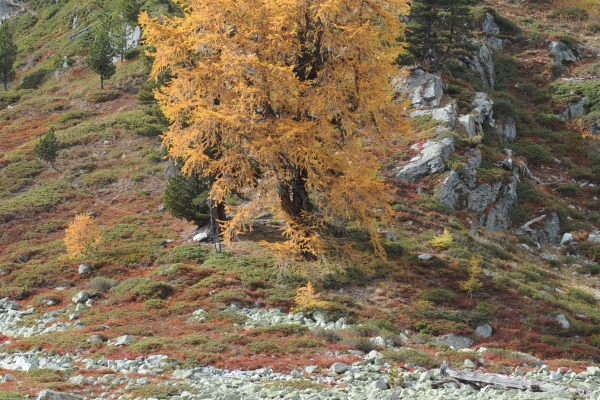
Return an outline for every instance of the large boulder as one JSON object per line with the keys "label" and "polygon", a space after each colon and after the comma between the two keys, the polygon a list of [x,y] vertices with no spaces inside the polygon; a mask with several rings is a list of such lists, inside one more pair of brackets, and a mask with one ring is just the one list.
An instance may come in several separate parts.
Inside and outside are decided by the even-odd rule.
{"label": "large boulder", "polygon": [[81,397],[65,393],[58,392],[46,389],[41,391],[38,395],[37,400],[83,400],[83,397]]}
{"label": "large boulder", "polygon": [[434,120],[440,122],[444,125],[444,129],[440,129],[440,131],[446,131],[454,129],[456,121],[456,102],[452,102],[444,107],[431,110],[417,110],[411,113],[410,116],[412,118],[425,115],[429,116]]}
{"label": "large boulder", "polygon": [[600,121],[598,122],[597,122],[590,127],[590,129],[589,129],[591,134],[596,136],[600,135]]}
{"label": "large boulder", "polygon": [[423,144],[419,155],[414,158],[406,165],[402,169],[394,178],[406,182],[411,183],[423,177],[445,171],[445,161],[454,150],[454,142],[452,138],[446,138],[439,141],[429,141]]}
{"label": "large boulder", "polygon": [[452,333],[438,337],[436,340],[437,342],[441,342],[446,344],[456,351],[472,346],[474,343],[474,341],[466,337],[458,336]]}
{"label": "large boulder", "polygon": [[440,76],[428,73],[421,69],[414,69],[411,73],[404,90],[401,85],[396,85],[397,91],[403,91],[405,90],[409,92],[412,106],[417,108],[422,107],[430,107],[434,108],[439,106],[443,93],[443,82]]}
{"label": "large boulder", "polygon": [[513,117],[509,117],[503,125],[499,123],[495,126],[496,130],[500,135],[504,141],[512,141],[516,138],[517,134],[516,125],[515,121]]}
{"label": "large boulder", "polygon": [[552,41],[549,46],[549,51],[554,54],[555,59],[554,62],[555,65],[560,66],[578,61],[580,59],[579,50],[573,47],[569,47],[568,45],[561,41]]}
{"label": "large boulder", "polygon": [[479,49],[473,54],[472,58],[465,59],[465,61],[471,70],[481,73],[484,85],[493,88],[495,84],[495,67],[493,59],[493,54],[485,43],[477,42],[473,42]]}

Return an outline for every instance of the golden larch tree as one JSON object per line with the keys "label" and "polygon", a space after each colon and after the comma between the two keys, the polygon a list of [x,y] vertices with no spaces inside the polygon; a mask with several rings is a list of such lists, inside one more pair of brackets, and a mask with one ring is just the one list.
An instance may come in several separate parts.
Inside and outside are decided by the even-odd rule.
{"label": "golden larch tree", "polygon": [[94,218],[87,213],[82,213],[76,215],[65,231],[65,236],[64,240],[68,257],[74,259],[85,256],[90,258],[90,259],[93,264],[93,258],[97,247],[102,237],[94,223]]}
{"label": "golden larch tree", "polygon": [[380,165],[370,149],[384,149],[389,146],[390,134],[402,129],[390,82],[398,72],[392,61],[403,49],[397,39],[404,29],[398,17],[407,11],[405,0],[211,0],[176,0],[183,10],[183,17],[150,18],[144,12],[140,17],[146,43],[155,48],[152,76],[156,78],[168,70],[174,78],[155,95],[171,126],[162,138],[170,156],[183,162],[183,172],[190,174],[194,171],[211,180],[210,201],[219,205],[234,191],[251,194],[253,200],[241,207],[226,210],[233,219],[221,222],[224,241],[249,228],[251,217],[260,209],[276,205],[274,218],[287,221],[283,231],[288,240],[283,247],[311,259],[323,253],[328,232],[351,221],[367,233],[377,253],[384,254],[376,230],[377,223],[387,221],[391,214],[389,203],[391,190],[379,177]]}

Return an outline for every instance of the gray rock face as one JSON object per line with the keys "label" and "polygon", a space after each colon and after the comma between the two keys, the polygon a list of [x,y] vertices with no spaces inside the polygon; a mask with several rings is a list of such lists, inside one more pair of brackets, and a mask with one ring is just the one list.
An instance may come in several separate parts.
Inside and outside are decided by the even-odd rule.
{"label": "gray rock face", "polygon": [[452,333],[437,337],[436,341],[441,342],[446,344],[452,348],[456,351],[469,347],[474,344],[473,340],[468,338],[455,335]]}
{"label": "gray rock face", "polygon": [[441,122],[450,130],[454,129],[456,118],[456,104],[453,102],[444,107],[436,109],[430,110],[419,110],[415,111],[410,114],[411,117],[416,117],[426,115],[430,116],[433,120]]}
{"label": "gray rock face", "polygon": [[561,117],[565,122],[569,122],[572,119],[577,118],[585,114],[586,111],[585,108],[587,101],[586,97],[582,97],[578,102],[573,102],[568,105],[563,113]]}
{"label": "gray rock face", "polygon": [[489,34],[496,35],[501,33],[500,28],[497,23],[496,23],[493,15],[488,12],[487,11],[486,16],[486,17],[482,25],[482,29],[484,33]]}
{"label": "gray rock face", "polygon": [[572,63],[578,61],[580,58],[578,50],[574,48],[570,48],[568,45],[561,41],[553,41],[549,46],[549,51],[553,53],[555,57],[554,63],[558,66],[562,66],[566,63]]}
{"label": "gray rock face", "polygon": [[502,183],[496,204],[487,215],[483,215],[480,220],[479,225],[484,227],[489,232],[495,232],[507,230],[510,225],[508,214],[511,207],[517,202],[517,196],[516,189],[518,181],[516,177],[513,177],[512,181],[508,184]]}
{"label": "gray rock face", "polygon": [[88,265],[84,264],[80,264],[78,267],[78,273],[80,274],[84,274],[88,272],[90,268]]}
{"label": "gray rock face", "polygon": [[495,202],[502,183],[498,183],[492,186],[486,183],[479,186],[469,193],[468,198],[468,208],[473,211],[479,212],[483,211],[491,204]]}
{"label": "gray rock face", "polygon": [[454,211],[460,208],[460,197],[468,193],[469,189],[462,181],[459,175],[456,171],[452,171],[448,177],[444,181],[442,185],[439,197],[439,202],[447,206]]}
{"label": "gray rock face", "polygon": [[[430,74],[421,69],[415,69],[411,74],[406,86],[406,90],[411,93],[410,97],[412,106],[417,108],[422,107],[438,107],[443,94],[443,83],[441,77],[436,75]],[[402,87],[397,86],[398,91],[403,91]]]}
{"label": "gray rock face", "polygon": [[509,117],[506,123],[501,125],[501,124],[496,125],[496,131],[500,134],[504,141],[512,142],[516,138],[517,134],[516,126],[514,118]]}
{"label": "gray rock face", "polygon": [[597,233],[593,233],[589,234],[588,238],[588,242],[595,244],[600,244],[600,233],[596,232]]}
{"label": "gray rock face", "polygon": [[125,335],[117,337],[113,343],[108,342],[115,346],[119,346],[128,345],[136,342],[137,340],[131,336],[128,335]]}
{"label": "gray rock face", "polygon": [[597,122],[591,126],[590,129],[590,133],[596,136],[600,135],[600,122]]}
{"label": "gray rock face", "polygon": [[126,43],[126,50],[130,50],[135,48],[139,46],[141,40],[142,34],[141,28],[140,27],[136,25],[135,27],[127,26],[126,29],[127,34]]}
{"label": "gray rock face", "polygon": [[478,124],[480,129],[481,129],[484,123],[488,123],[489,125],[494,126],[495,122],[493,118],[493,101],[488,99],[488,94],[481,92],[477,92],[475,100],[473,102],[475,118],[475,122]]}
{"label": "gray rock face", "polygon": [[562,237],[560,232],[561,230],[560,221],[558,216],[556,213],[552,213],[541,228],[534,231],[531,235],[533,242],[541,246],[550,243],[559,243]]}
{"label": "gray rock face", "polygon": [[443,172],[445,168],[445,161],[454,150],[454,143],[452,138],[446,138],[440,141],[429,141],[422,145],[422,149],[419,155],[411,160],[411,162],[404,166],[402,170],[394,177],[402,181],[411,183],[423,177],[437,173]]}
{"label": "gray rock face", "polygon": [[65,393],[58,392],[46,389],[40,392],[37,398],[37,400],[83,400],[83,398],[81,397]]}
{"label": "gray rock face", "polygon": [[459,122],[465,130],[467,134],[467,137],[471,138],[477,135],[477,132],[475,124],[475,120],[472,115],[463,115],[458,118]]}
{"label": "gray rock face", "polygon": [[476,328],[475,333],[477,336],[485,338],[489,338],[492,334],[492,328],[489,324],[485,324]]}
{"label": "gray rock face", "polygon": [[477,42],[473,43],[479,46],[478,50],[474,53],[472,58],[466,61],[468,66],[474,71],[478,72],[482,75],[482,79],[485,86],[494,87],[495,83],[495,67],[493,59],[493,55],[486,43]]}

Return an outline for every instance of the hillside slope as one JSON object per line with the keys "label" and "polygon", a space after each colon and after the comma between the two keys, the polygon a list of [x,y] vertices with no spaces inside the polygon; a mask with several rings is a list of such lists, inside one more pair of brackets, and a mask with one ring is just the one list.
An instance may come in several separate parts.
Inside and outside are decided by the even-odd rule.
{"label": "hillside slope", "polygon": [[[451,369],[520,375],[573,388],[586,398],[600,388],[600,371],[591,367],[600,360],[599,264],[600,250],[598,188],[600,184],[599,107],[600,44],[594,26],[596,16],[556,3],[486,1],[473,12],[478,24],[476,57],[451,61],[437,76],[414,70],[397,82],[400,98],[410,101],[411,131],[398,135],[388,149],[376,149],[384,166],[382,173],[396,191],[394,224],[381,229],[388,258],[382,261],[367,254],[352,266],[313,275],[275,269],[272,255],[259,243],[280,241],[280,222],[267,215],[256,221],[255,230],[224,251],[190,241],[195,225],[172,217],[162,207],[166,176],[174,172],[157,137],[167,126],[153,102],[147,77],[149,61],[135,44],[101,92],[98,77],[87,68],[83,59],[103,11],[99,2],[33,0],[10,14],[19,50],[15,77],[7,93],[0,93],[0,299],[0,369],[0,399],[21,399],[47,389],[93,398],[390,398],[389,384],[404,398],[483,397],[479,387],[446,382],[440,390],[430,386],[441,379],[438,368],[445,360]],[[76,213],[92,213],[102,237],[93,260],[67,258],[63,238]],[[53,126],[61,146],[55,169],[35,158],[33,146]],[[296,291],[311,282],[316,288],[315,301],[303,306],[294,302]],[[164,1],[146,1],[143,8],[155,16],[169,12]],[[487,398],[541,398],[493,389]],[[470,278],[481,283],[465,290]],[[500,164],[512,155],[512,168]],[[351,237],[358,247],[364,237]]]}

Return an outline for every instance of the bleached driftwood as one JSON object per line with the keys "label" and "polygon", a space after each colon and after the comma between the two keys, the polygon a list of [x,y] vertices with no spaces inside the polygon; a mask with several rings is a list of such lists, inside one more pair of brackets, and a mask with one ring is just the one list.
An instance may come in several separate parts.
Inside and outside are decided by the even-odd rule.
{"label": "bleached driftwood", "polygon": [[529,169],[525,163],[521,162],[519,164],[519,168],[521,172],[522,175],[538,184],[538,185],[542,185],[543,184],[541,180],[535,176],[533,174]]}
{"label": "bleached driftwood", "polygon": [[495,164],[497,166],[507,170],[512,170],[512,161],[513,151],[510,149],[505,148],[503,151],[506,154],[505,159]]}
{"label": "bleached driftwood", "polygon": [[562,391],[568,392],[580,396],[588,396],[591,392],[581,389],[554,384],[550,383],[531,380],[519,377],[514,377],[497,374],[491,374],[476,372],[455,371],[445,368],[444,362],[441,369],[442,377],[446,380],[451,380],[459,383],[467,383],[474,384],[480,387],[492,386],[492,387],[504,390],[514,389],[526,391],[539,392]]}
{"label": "bleached driftwood", "polygon": [[535,231],[529,227],[531,226],[531,225],[537,222],[541,221],[546,218],[545,214],[541,216],[533,219],[529,221],[523,225],[518,229],[517,229],[515,233],[519,235],[527,233],[532,233]]}
{"label": "bleached driftwood", "polygon": [[92,27],[90,26],[87,27],[69,36],[69,40],[70,42],[72,38],[90,29]]}

